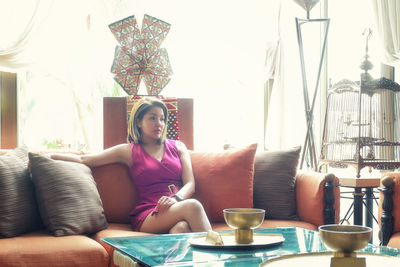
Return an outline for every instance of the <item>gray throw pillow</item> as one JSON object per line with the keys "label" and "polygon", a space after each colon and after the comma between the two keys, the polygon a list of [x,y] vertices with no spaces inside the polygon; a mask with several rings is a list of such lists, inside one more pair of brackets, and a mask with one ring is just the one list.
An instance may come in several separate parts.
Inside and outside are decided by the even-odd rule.
{"label": "gray throw pillow", "polygon": [[255,159],[254,186],[253,195],[254,207],[264,209],[266,210],[266,218],[270,219],[293,220],[298,219],[296,213],[296,204],[295,179],[301,147],[295,147],[295,148],[287,150],[260,152],[256,154]]}
{"label": "gray throw pillow", "polygon": [[77,163],[51,159],[43,155],[29,153],[29,157],[31,164],[32,179],[35,186],[36,195],[41,216],[44,224],[50,233],[56,236],[61,236],[79,234],[87,234],[94,233],[107,227],[107,224],[101,200],[93,177],[90,168],[85,165]]}
{"label": "gray throw pillow", "polygon": [[0,156],[0,233],[0,237],[7,238],[17,236],[43,227],[38,210],[32,181],[31,181],[28,170],[28,150],[26,146],[21,146],[5,154]]}

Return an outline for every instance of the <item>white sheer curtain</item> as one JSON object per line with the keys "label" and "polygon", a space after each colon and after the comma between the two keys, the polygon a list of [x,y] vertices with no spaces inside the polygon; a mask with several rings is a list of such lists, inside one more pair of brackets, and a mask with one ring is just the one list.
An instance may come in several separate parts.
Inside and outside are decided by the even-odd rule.
{"label": "white sheer curtain", "polygon": [[0,9],[4,16],[0,18],[2,22],[0,45],[1,43],[0,70],[18,73],[18,116],[19,142],[24,143],[33,149],[51,149],[55,148],[70,149],[96,150],[102,147],[102,97],[118,94],[122,92],[115,92],[110,70],[115,45],[115,41],[109,31],[107,26],[113,19],[119,8],[124,9],[114,1],[105,2],[96,0],[81,1],[77,0],[65,1],[42,0],[32,1],[16,1],[8,0],[1,3]]}
{"label": "white sheer curtain", "polygon": [[35,61],[32,49],[34,41],[39,29],[44,21],[46,16],[51,9],[52,1],[50,0],[23,1],[25,0],[3,0],[0,4],[0,70],[14,72],[20,69],[27,67]]}
{"label": "white sheer curtain", "polygon": [[[43,18],[32,33],[32,38],[27,39],[26,45],[32,58],[29,71],[18,75],[26,78],[23,84],[24,90],[19,93],[20,141],[35,149],[42,149],[41,144],[61,145],[79,149],[81,145],[90,150],[102,149],[102,96],[125,95],[124,91],[114,83],[110,71],[116,42],[107,25],[130,15],[135,15],[140,26],[143,14],[148,14],[169,22],[173,26],[162,46],[167,49],[174,73],[171,81],[161,93],[165,96],[194,98],[195,148],[200,150],[221,149],[226,142],[241,146],[254,142],[263,143],[263,100],[262,96],[264,76],[265,44],[269,34],[267,12],[274,1],[256,0],[249,1],[235,0],[205,0],[201,1],[161,0],[114,0],[104,1],[96,0],[46,1],[42,0],[30,5],[20,3],[29,14],[22,18],[32,18],[36,4],[50,3],[50,11],[41,13]],[[25,19],[25,23],[13,40],[20,40],[25,29],[29,29],[29,19]],[[14,6],[14,0],[6,0],[4,9],[1,1],[0,9],[4,12]],[[15,3],[15,21],[24,13],[19,11]],[[5,65],[5,60],[1,59],[0,66]],[[14,34],[18,31],[9,31]]]}
{"label": "white sheer curtain", "polygon": [[265,99],[268,110],[268,112],[264,115],[267,116],[266,121],[265,137],[264,141],[266,149],[274,149],[281,148],[283,142],[281,133],[283,132],[282,116],[284,111],[282,108],[284,106],[282,102],[284,90],[284,56],[283,41],[281,35],[281,9],[282,5],[281,1],[275,1],[275,5],[271,7],[268,15],[271,21],[270,25],[274,25],[269,32],[269,40],[266,45],[266,60],[265,64],[266,78],[266,82],[273,80],[272,87],[268,89],[273,92],[268,92],[268,99]]}
{"label": "white sheer curtain", "polygon": [[[296,146],[303,145],[305,139],[306,131],[305,109],[304,105],[299,52],[297,41],[295,18],[306,18],[306,12],[298,5],[293,1],[280,0],[281,4],[275,6],[275,10],[270,11],[280,15],[275,17],[275,25],[279,25],[276,35],[279,41],[275,49],[276,54],[266,60],[272,60],[267,64],[275,64],[274,82],[271,99],[269,106],[265,140],[266,148],[272,150],[288,148]],[[320,44],[320,34],[319,30],[315,28],[311,29],[306,28],[303,32],[303,40],[306,59],[307,77],[309,80],[309,94],[311,97],[314,90],[314,78],[318,64]],[[318,122],[319,106],[319,102],[314,109],[314,122]],[[311,18],[320,17],[317,5],[311,12]],[[318,124],[314,128],[316,132],[316,143],[318,146]],[[267,79],[269,75],[267,70]]]}
{"label": "white sheer curtain", "polygon": [[400,2],[397,0],[371,0],[375,16],[376,26],[378,30],[383,51],[383,62],[389,65],[398,65],[400,62]]}

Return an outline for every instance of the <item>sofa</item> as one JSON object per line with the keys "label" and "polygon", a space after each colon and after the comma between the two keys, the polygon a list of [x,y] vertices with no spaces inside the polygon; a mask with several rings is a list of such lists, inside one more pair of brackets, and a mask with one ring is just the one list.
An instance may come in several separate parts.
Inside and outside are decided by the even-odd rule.
{"label": "sofa", "polygon": [[[0,150],[0,208],[3,219],[0,219],[0,266],[115,266],[113,262],[113,249],[100,239],[110,237],[151,235],[147,233],[131,231],[129,213],[134,208],[136,201],[135,187],[130,178],[128,168],[120,164],[111,164],[90,169],[64,162],[52,160],[39,153],[30,153],[27,148],[17,148],[13,150]],[[266,209],[266,217],[261,227],[279,227],[296,226],[316,230],[323,224],[338,223],[340,210],[338,179],[334,175],[308,171],[304,172],[297,171],[297,166],[300,148],[277,151],[257,152],[254,144],[247,147],[215,152],[190,151],[196,184],[196,192],[194,197],[202,203],[215,231],[230,229],[224,222],[222,208],[251,207]],[[14,223],[5,227],[10,220],[3,222],[7,211],[11,219],[15,214],[14,205],[7,205],[7,192],[1,192],[12,182],[14,171],[29,175],[23,187],[24,192],[15,194],[19,186],[14,186],[8,190],[17,196],[17,203],[24,202],[23,197],[29,195],[33,198],[19,218],[29,216],[26,220],[14,218]],[[74,190],[75,199],[63,195],[71,188],[80,188],[82,184],[75,185],[70,182],[80,183],[83,179],[89,181],[86,185],[90,190]],[[76,216],[80,213],[78,222],[85,225],[66,224],[69,216]],[[5,236],[6,229],[14,229],[16,225],[20,225],[16,233]],[[27,163],[28,156],[30,172],[15,165]],[[86,213],[95,213],[87,228]],[[54,207],[59,200],[65,201],[61,207]],[[74,203],[72,208],[67,209],[68,203]],[[87,194],[91,196],[83,200],[83,194]],[[98,197],[100,201],[92,201]],[[93,223],[96,227],[91,229]]]}
{"label": "sofa", "polygon": [[392,247],[400,249],[400,172],[387,172],[382,175],[381,179],[380,196],[380,200],[378,210],[378,219],[380,231],[380,238],[382,245],[386,245]]}

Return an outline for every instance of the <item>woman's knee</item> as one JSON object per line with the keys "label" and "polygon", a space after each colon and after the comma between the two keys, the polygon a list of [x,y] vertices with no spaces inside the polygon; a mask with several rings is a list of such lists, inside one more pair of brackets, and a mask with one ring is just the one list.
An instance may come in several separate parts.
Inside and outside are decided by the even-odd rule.
{"label": "woman's knee", "polygon": [[188,199],[184,202],[186,202],[186,208],[189,213],[200,213],[204,212],[204,209],[202,205],[198,200],[194,199]]}

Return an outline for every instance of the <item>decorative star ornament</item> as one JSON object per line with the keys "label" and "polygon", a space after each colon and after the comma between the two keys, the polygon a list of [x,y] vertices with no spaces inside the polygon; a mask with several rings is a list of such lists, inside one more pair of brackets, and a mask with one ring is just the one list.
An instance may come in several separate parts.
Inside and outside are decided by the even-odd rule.
{"label": "decorative star ornament", "polygon": [[140,83],[143,77],[145,83],[148,95],[158,95],[168,83],[173,72],[169,61],[168,54],[165,48],[160,48],[161,44],[164,40],[170,29],[170,24],[149,15],[144,15],[141,32],[139,29],[135,16],[134,15],[108,25],[111,31],[120,45],[116,45],[114,60],[110,71],[114,74],[114,79],[124,90],[129,95],[137,95]]}

